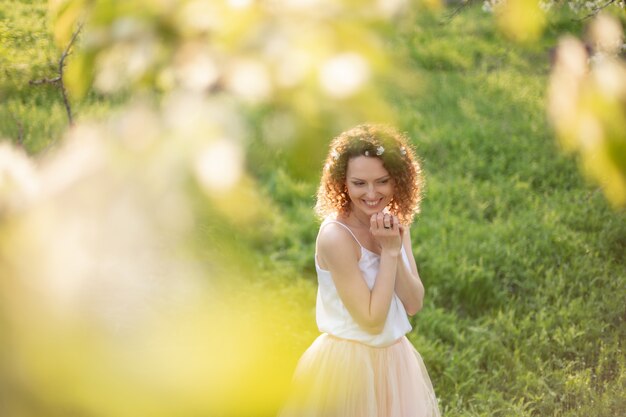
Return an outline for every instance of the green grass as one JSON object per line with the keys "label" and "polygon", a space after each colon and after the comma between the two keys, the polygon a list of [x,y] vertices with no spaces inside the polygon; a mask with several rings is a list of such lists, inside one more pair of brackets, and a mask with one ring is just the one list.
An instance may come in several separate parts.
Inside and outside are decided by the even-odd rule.
{"label": "green grass", "polygon": [[[413,320],[415,328],[409,337],[423,355],[445,416],[508,416],[619,417],[626,411],[626,303],[626,220],[624,212],[612,212],[599,190],[584,181],[573,159],[559,152],[544,114],[550,50],[561,32],[581,33],[581,24],[566,17],[554,18],[542,39],[531,45],[516,45],[501,37],[489,16],[472,7],[442,26],[440,17],[419,10],[388,39],[400,59],[408,62],[419,88],[389,91],[404,128],[412,138],[423,162],[428,184],[421,214],[412,228],[414,252],[426,290],[426,306]],[[28,86],[28,80],[52,76],[60,52],[52,45],[45,14],[45,2],[8,2],[0,13],[0,58],[2,62],[0,136],[17,141],[19,122],[23,127],[23,145],[34,154],[58,140],[67,124],[59,91],[50,86]],[[312,209],[316,183],[293,178],[278,159],[253,147],[248,150],[256,159],[251,171],[258,177],[263,193],[275,203],[276,213],[260,228],[247,231],[240,239],[254,251],[255,261],[265,271],[274,271],[287,288],[296,280],[304,304],[314,305],[314,285],[301,285],[314,280],[313,254],[317,225]],[[104,113],[114,105],[92,94],[75,106],[80,115]]]}
{"label": "green grass", "polygon": [[[601,192],[584,181],[574,160],[559,151],[545,116],[545,97],[549,71],[549,52],[561,32],[581,33],[581,24],[566,17],[555,17],[541,40],[531,45],[515,45],[498,34],[490,17],[476,8],[466,11],[445,25],[438,24],[442,17],[416,12],[411,23],[401,27],[390,42],[399,52],[398,59],[409,61],[420,88],[390,92],[404,128],[412,138],[423,160],[428,187],[420,216],[411,230],[419,270],[426,287],[426,307],[413,320],[416,329],[409,336],[425,359],[445,416],[621,416],[626,408],[626,309],[623,298],[626,293],[626,217],[610,209]],[[282,173],[273,173],[265,184],[283,211],[280,228],[274,228],[274,239],[260,256],[278,256],[285,262],[297,263],[302,271],[312,274],[313,222],[310,211],[315,184],[299,184]]]}
{"label": "green grass", "polygon": [[558,151],[545,117],[545,100],[550,48],[556,44],[557,25],[566,25],[567,31],[580,32],[580,24],[567,18],[554,21],[542,40],[533,45],[515,46],[496,33],[490,19],[475,9],[466,12],[444,27],[434,24],[432,16],[423,16],[396,39],[410,57],[424,87],[418,97],[398,97],[398,109],[424,160],[429,184],[422,215],[412,230],[416,256],[427,291],[426,309],[415,319],[416,329],[412,337],[431,371],[445,416],[619,416],[626,407],[626,356],[622,350],[626,334],[626,311],[623,301],[626,291],[625,252],[626,222],[623,214],[612,212],[600,192],[586,184],[572,159]]}
{"label": "green grass", "polygon": [[[424,160],[429,184],[422,215],[413,229],[416,256],[427,291],[427,306],[416,320],[415,342],[429,366],[446,416],[618,416],[626,407],[626,357],[622,349],[626,334],[624,302],[626,275],[624,262],[626,227],[624,215],[611,212],[599,191],[585,184],[573,160],[559,153],[546,120],[544,106],[549,65],[549,48],[557,42],[551,30],[539,43],[525,47],[511,44],[494,32],[492,22],[478,11],[472,9],[443,28],[429,23],[428,16],[421,18],[414,29],[406,30],[398,39],[411,57],[424,87],[419,97],[400,98],[398,108]],[[568,29],[575,32],[579,25],[573,22]]]}
{"label": "green grass", "polygon": [[56,70],[55,66],[58,61],[57,52],[48,31],[46,2],[33,2],[4,1],[0,17],[0,65],[1,69],[0,88],[0,98],[2,105],[0,112],[0,137],[22,142],[26,148],[33,152],[41,150],[57,137],[66,121],[60,93],[53,85],[30,86],[28,81],[46,78],[54,78]]}

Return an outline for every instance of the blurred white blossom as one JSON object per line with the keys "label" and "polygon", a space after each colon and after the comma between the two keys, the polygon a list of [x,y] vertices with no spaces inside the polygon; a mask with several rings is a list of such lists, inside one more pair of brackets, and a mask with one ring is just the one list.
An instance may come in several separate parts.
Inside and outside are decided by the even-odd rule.
{"label": "blurred white blossom", "polygon": [[202,149],[196,158],[194,166],[196,175],[201,185],[205,188],[207,192],[218,192],[228,190],[236,185],[242,175],[243,169],[243,153],[241,148],[231,139],[218,139]]}
{"label": "blurred white blossom", "polygon": [[175,16],[178,25],[183,32],[206,32],[219,30],[225,24],[225,18],[219,2],[208,0],[193,0],[183,3],[177,10]]}
{"label": "blurred white blossom", "polygon": [[7,210],[13,211],[21,209],[28,205],[31,201],[37,197],[40,191],[40,182],[33,163],[23,150],[12,146],[7,141],[0,144],[0,216]]}
{"label": "blurred white blossom", "polygon": [[408,6],[408,0],[377,0],[376,5],[377,9],[385,16],[390,18],[395,16],[402,11]]}
{"label": "blurred white blossom", "polygon": [[590,41],[593,45],[594,51],[615,56],[621,51],[622,46],[624,43],[624,34],[621,24],[619,20],[601,13],[591,22],[589,29]]}
{"label": "blurred white blossom", "polygon": [[256,103],[268,99],[272,91],[272,86],[268,70],[262,62],[256,60],[243,58],[236,60],[232,63],[226,77],[226,84],[228,89],[234,94],[249,102]]}
{"label": "blurred white blossom", "polygon": [[185,88],[195,91],[205,91],[215,84],[220,75],[219,68],[215,61],[215,59],[207,49],[198,43],[187,43],[177,51],[177,56],[175,57],[174,72],[179,85]]}
{"label": "blurred white blossom", "polygon": [[129,16],[121,16],[113,21],[110,28],[110,34],[114,42],[124,42],[138,39],[144,36],[144,34],[150,32],[150,29],[145,20],[141,20],[137,18]]}
{"label": "blurred white blossom", "polygon": [[[624,161],[624,149],[626,149],[626,120],[624,116],[626,109],[626,63],[617,54],[623,41],[623,32],[616,18],[600,15],[593,19],[589,33],[593,48],[588,48],[579,40],[571,36],[563,37],[559,42],[550,81],[548,99],[548,113],[559,140],[564,149],[570,152],[576,152],[580,157],[580,164],[585,174],[601,186],[609,201],[616,206],[626,206],[626,179]],[[594,54],[591,58],[588,51]]]}
{"label": "blurred white blossom", "polygon": [[359,54],[350,52],[334,56],[325,62],[320,71],[320,82],[323,89],[328,95],[338,98],[346,98],[358,92],[369,79],[370,71],[367,61]]}
{"label": "blurred white blossom", "polygon": [[154,39],[147,37],[143,37],[131,42],[118,43],[97,58],[97,70],[95,75],[94,86],[97,90],[103,93],[113,93],[130,85],[140,79],[149,69],[155,57],[157,47]]}
{"label": "blurred white blossom", "polygon": [[249,7],[253,2],[253,0],[228,0],[228,4],[232,7],[237,9]]}
{"label": "blurred white blossom", "polygon": [[482,10],[489,13],[492,13],[497,5],[504,0],[484,0],[482,6]]}

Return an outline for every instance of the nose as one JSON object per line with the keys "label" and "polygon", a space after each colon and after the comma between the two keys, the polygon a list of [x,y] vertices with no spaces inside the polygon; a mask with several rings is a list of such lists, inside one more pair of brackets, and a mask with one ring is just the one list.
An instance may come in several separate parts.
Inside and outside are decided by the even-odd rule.
{"label": "nose", "polygon": [[369,198],[375,198],[376,196],[376,192],[375,188],[373,184],[369,184],[368,187],[366,195]]}

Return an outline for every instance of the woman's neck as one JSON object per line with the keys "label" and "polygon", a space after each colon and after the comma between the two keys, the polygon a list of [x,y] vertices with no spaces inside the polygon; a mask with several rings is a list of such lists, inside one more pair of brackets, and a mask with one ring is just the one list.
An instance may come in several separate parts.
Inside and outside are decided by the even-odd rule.
{"label": "woman's neck", "polygon": [[352,221],[353,225],[364,228],[369,229],[370,225],[370,218],[367,214],[353,210],[352,210],[348,216],[347,217],[348,219],[352,219]]}

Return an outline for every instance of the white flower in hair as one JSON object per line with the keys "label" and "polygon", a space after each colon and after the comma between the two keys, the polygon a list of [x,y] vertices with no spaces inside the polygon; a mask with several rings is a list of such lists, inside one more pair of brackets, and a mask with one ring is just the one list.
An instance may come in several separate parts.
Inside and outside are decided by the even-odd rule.
{"label": "white flower in hair", "polygon": [[331,157],[335,160],[337,160],[339,157],[340,156],[336,149],[333,149],[331,152]]}
{"label": "white flower in hair", "polygon": [[379,156],[383,154],[384,152],[384,147],[382,146],[378,146],[376,150],[376,155]]}
{"label": "white flower in hair", "polygon": [[369,156],[370,155],[368,150],[366,150],[365,152],[364,150],[364,155],[367,156]]}
{"label": "white flower in hair", "polygon": [[404,146],[403,146],[401,147],[400,148],[400,152],[402,155],[406,155],[406,150]]}

